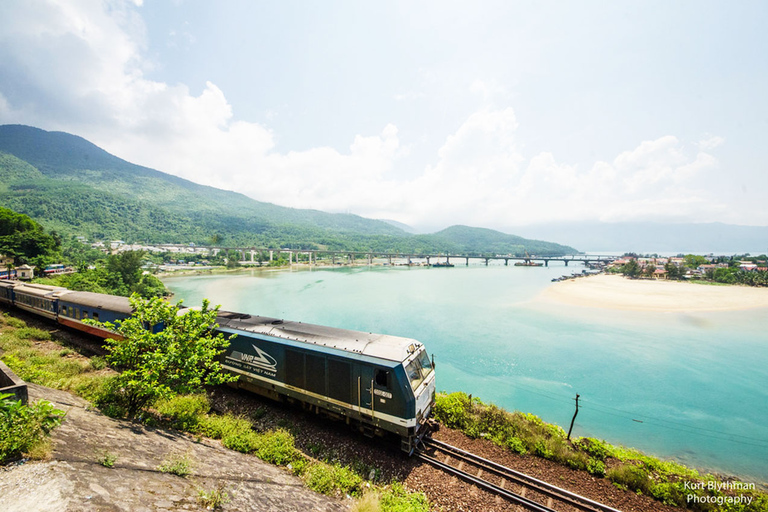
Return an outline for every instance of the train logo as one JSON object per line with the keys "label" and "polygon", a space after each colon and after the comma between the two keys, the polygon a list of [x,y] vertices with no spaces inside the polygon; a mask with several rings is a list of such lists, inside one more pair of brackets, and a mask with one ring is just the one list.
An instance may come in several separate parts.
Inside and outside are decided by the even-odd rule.
{"label": "train logo", "polygon": [[252,347],[256,354],[243,353],[234,350],[227,358],[247,365],[271,374],[277,373],[277,360],[270,355],[252,344]]}

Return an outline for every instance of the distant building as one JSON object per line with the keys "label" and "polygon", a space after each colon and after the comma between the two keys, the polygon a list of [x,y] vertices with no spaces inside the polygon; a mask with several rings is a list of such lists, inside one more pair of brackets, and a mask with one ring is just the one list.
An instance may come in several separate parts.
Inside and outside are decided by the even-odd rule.
{"label": "distant building", "polygon": [[26,264],[17,268],[17,273],[18,279],[23,280],[32,280],[34,277],[34,267]]}

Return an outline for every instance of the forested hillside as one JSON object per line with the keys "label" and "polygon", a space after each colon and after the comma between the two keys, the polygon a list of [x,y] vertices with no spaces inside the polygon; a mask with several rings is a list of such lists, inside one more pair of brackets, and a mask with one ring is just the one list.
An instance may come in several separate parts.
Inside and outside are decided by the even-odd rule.
{"label": "forested hillside", "polygon": [[314,210],[293,209],[256,201],[241,194],[204,186],[148,168],[134,165],[108,153],[82,138],[61,132],[48,132],[28,126],[0,125],[0,200],[3,205],[30,216],[48,228],[62,234],[84,236],[90,239],[117,239],[158,243],[193,243],[233,246],[257,246],[351,250],[430,252],[514,253],[563,254],[576,252],[573,248],[556,244],[529,240],[493,231],[457,226],[432,235],[412,235],[389,223],[348,214],[331,214]]}

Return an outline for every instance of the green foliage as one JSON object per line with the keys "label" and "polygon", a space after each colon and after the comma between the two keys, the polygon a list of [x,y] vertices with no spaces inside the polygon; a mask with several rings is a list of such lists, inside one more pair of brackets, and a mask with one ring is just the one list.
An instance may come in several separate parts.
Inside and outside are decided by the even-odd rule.
{"label": "green foliage", "polygon": [[330,496],[342,496],[346,495],[355,496],[360,496],[362,492],[363,479],[351,470],[338,464],[313,463],[307,466],[302,475],[302,477],[308,487],[313,490],[322,494]]}
{"label": "green foliage", "polygon": [[27,327],[23,327],[14,332],[15,336],[21,339],[29,340],[32,339],[40,341],[50,341],[52,338],[50,332],[37,328]]}
{"label": "green foliage", "polygon": [[4,319],[5,324],[11,327],[18,328],[22,328],[26,327],[26,323],[22,320],[14,317],[11,317],[5,316]]}
{"label": "green foliage", "polygon": [[47,234],[39,224],[26,215],[17,213],[5,207],[0,207],[0,254],[14,257],[14,263],[18,265],[25,263],[30,263],[36,266],[43,266],[54,261],[60,257],[60,240],[57,235]]}
{"label": "green foliage", "polygon": [[647,495],[653,482],[647,470],[640,466],[629,464],[625,464],[611,469],[606,473],[606,477],[611,481],[618,485]]}
{"label": "green foliage", "polygon": [[575,446],[597,460],[604,461],[609,453],[609,447],[604,441],[593,438],[582,438],[577,439],[574,443]]}
{"label": "green foliage", "polygon": [[429,501],[424,493],[409,493],[401,483],[395,482],[381,493],[379,501],[382,512],[428,512],[430,509]]}
{"label": "green foliage", "polygon": [[203,417],[210,411],[210,403],[207,397],[204,393],[198,393],[187,395],[178,395],[160,401],[154,406],[158,413],[169,420],[173,428],[186,431],[196,432]]}
{"label": "green foliage", "polygon": [[36,219],[47,227],[69,235],[79,235],[94,239],[208,244],[212,242],[226,246],[257,246],[278,248],[425,253],[482,253],[517,254],[558,255],[576,253],[573,248],[465,226],[456,226],[432,235],[412,235],[388,223],[348,214],[331,214],[314,210],[287,208],[253,200],[241,194],[198,185],[182,179],[128,163],[75,136],[20,126],[0,126],[0,149],[7,157],[0,160],[0,202]]}
{"label": "green foliage", "polygon": [[113,468],[115,463],[117,460],[117,455],[106,450],[98,457],[97,462],[101,465],[108,468]]}
{"label": "green foliage", "polygon": [[190,454],[184,453],[173,452],[168,455],[158,467],[159,472],[172,474],[177,476],[184,477],[191,475],[193,471],[194,462]]}
{"label": "green foliage", "polygon": [[[111,366],[121,369],[121,373],[110,382],[108,398],[129,416],[133,417],[141,410],[159,399],[168,399],[174,395],[201,392],[205,385],[215,385],[235,380],[236,377],[223,372],[218,357],[229,344],[222,334],[212,335],[218,308],[210,309],[208,300],[203,301],[202,310],[187,309],[183,314],[178,314],[178,308],[157,298],[144,300],[133,294],[130,301],[135,313],[118,324],[92,322],[106,327],[123,336],[122,340],[108,339],[105,344],[108,351],[107,360]],[[152,332],[152,326],[164,325],[160,332]]]}
{"label": "green foliage", "polygon": [[256,453],[258,457],[267,462],[277,465],[284,465],[289,463],[295,459],[298,454],[295,448],[293,436],[288,432],[279,428],[278,430],[266,432],[261,437],[261,441]]}
{"label": "green foliage", "polygon": [[590,458],[587,463],[586,468],[589,473],[595,476],[602,477],[605,475],[606,467],[603,461],[594,458]]}
{"label": "green foliage", "polygon": [[215,510],[221,508],[221,506],[229,502],[230,500],[228,493],[226,492],[224,484],[220,483],[215,488],[210,491],[206,491],[203,489],[198,489],[198,503],[205,508],[209,510]]}
{"label": "green foliage", "polygon": [[[137,269],[138,275],[125,268],[120,270],[119,266],[113,265],[111,269],[107,267],[100,267],[92,269],[83,269],[75,273],[62,275],[51,278],[42,278],[36,281],[65,287],[70,290],[77,291],[85,291],[123,296],[129,296],[134,293],[144,298],[168,296],[169,292],[158,278],[150,274],[142,274],[140,265]],[[135,251],[126,251],[120,255],[131,254]]]}
{"label": "green foliage", "polygon": [[196,433],[215,439],[222,439],[230,437],[235,437],[252,431],[252,424],[246,419],[228,415],[211,415],[205,417],[199,421]]}
{"label": "green foliage", "polygon": [[46,401],[39,401],[33,404],[25,405],[19,400],[14,400],[12,394],[0,394],[0,463],[15,458],[28,451],[38,444],[46,439],[51,430],[60,425],[63,420],[65,413],[54,408],[52,404]]}
{"label": "green foliage", "polygon": [[638,276],[641,272],[640,267],[636,259],[630,259],[626,264],[621,267],[621,272],[627,277],[633,278]]}

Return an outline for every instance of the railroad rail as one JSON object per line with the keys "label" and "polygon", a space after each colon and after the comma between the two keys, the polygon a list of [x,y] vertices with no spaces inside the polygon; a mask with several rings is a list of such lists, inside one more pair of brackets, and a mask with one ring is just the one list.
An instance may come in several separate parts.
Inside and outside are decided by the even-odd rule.
{"label": "railroad rail", "polygon": [[[571,511],[592,512],[621,512],[616,509],[519,472],[437,440],[426,437],[423,441],[423,449],[416,454],[420,459],[436,467],[521,506],[526,509],[541,512]],[[434,455],[426,454],[427,450],[446,454],[445,459],[441,461]],[[525,495],[530,491],[534,496],[541,497],[546,504],[540,503]],[[497,484],[480,477],[487,475],[495,479]],[[552,508],[556,501],[566,507]],[[473,475],[465,465],[469,465],[475,469]],[[518,493],[511,490],[515,486],[519,488]],[[457,461],[450,465],[449,460]]]}

